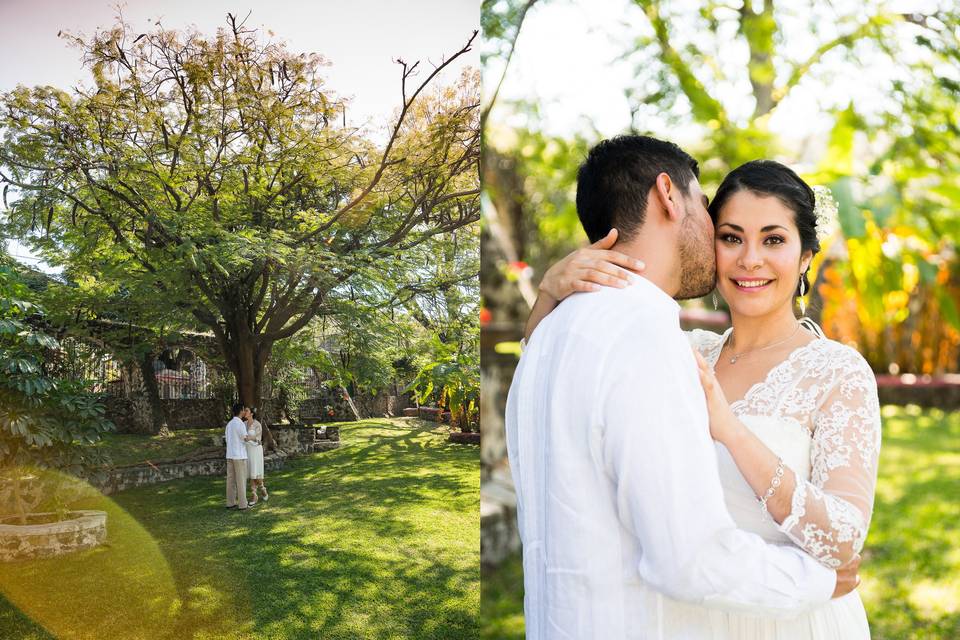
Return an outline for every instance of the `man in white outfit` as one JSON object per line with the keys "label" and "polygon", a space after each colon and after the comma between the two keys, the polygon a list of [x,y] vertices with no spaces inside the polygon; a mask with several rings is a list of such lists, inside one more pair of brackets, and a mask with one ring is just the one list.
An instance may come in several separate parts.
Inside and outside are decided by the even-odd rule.
{"label": "man in white outfit", "polygon": [[231,509],[247,510],[248,506],[246,495],[247,471],[247,453],[244,441],[247,435],[246,425],[243,420],[248,410],[242,403],[235,403],[232,408],[233,417],[227,424],[225,430],[227,476],[226,497],[226,508]]}
{"label": "man in white outfit", "polygon": [[797,548],[767,544],[757,535],[738,529],[725,508],[705,401],[692,351],[679,325],[679,307],[673,298],[702,297],[714,287],[713,228],[698,180],[698,164],[674,144],[642,136],[624,136],[601,143],[591,151],[578,176],[577,209],[592,243],[616,227],[619,233],[618,251],[645,260],[646,270],[625,288],[570,296],[540,323],[522,356],[509,393],[506,414],[510,463],[517,491],[518,519],[523,547],[527,639],[609,640],[664,637],[698,640],[712,637],[706,618],[710,607],[744,610],[765,615],[790,616],[854,589],[856,570],[830,571]]}

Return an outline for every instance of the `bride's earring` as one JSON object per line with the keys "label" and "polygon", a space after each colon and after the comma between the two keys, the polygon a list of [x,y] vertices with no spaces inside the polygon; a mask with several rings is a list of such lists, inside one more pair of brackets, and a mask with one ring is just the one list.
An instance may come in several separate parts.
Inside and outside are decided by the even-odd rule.
{"label": "bride's earring", "polygon": [[718,310],[718,304],[717,295],[715,291],[714,291],[712,295],[712,301],[714,310]]}
{"label": "bride's earring", "polygon": [[801,316],[805,316],[805,298],[804,300],[805,290],[804,277],[801,273],[799,287],[799,292],[800,296],[799,305],[801,313]]}

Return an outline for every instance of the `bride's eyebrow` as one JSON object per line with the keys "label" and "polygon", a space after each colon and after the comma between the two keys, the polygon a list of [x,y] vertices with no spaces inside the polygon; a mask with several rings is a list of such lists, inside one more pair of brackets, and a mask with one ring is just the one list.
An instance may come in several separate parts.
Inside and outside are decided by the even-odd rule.
{"label": "bride's eyebrow", "polygon": [[[760,231],[764,233],[778,229],[783,229],[785,232],[787,229],[781,225],[769,225],[762,227]],[[728,223],[724,222],[726,223],[722,223],[717,227],[729,226],[734,230],[738,232],[743,233],[744,229],[738,225],[732,223]]]}

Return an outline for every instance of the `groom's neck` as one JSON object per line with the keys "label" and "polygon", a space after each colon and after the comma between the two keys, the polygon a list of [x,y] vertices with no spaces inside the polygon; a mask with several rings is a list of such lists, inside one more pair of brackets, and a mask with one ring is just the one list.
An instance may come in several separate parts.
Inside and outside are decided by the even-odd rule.
{"label": "groom's neck", "polygon": [[679,252],[676,246],[676,239],[668,234],[644,228],[636,236],[627,242],[619,242],[612,248],[644,262],[646,266],[642,276],[657,286],[671,297],[675,297],[680,288],[679,257]]}

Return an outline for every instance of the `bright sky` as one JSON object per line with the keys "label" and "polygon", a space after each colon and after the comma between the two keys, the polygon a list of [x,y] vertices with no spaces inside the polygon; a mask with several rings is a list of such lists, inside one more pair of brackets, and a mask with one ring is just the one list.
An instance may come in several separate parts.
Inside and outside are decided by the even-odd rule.
{"label": "bright sky", "polygon": [[[369,123],[375,130],[383,126],[400,101],[399,66],[391,61],[398,56],[409,62],[420,60],[422,70],[461,48],[479,24],[479,0],[416,0],[405,2],[386,0],[313,0],[130,0],[123,6],[123,18],[136,30],[149,30],[158,17],[165,28],[182,29],[193,25],[203,32],[212,33],[225,24],[227,11],[243,17],[252,9],[247,25],[271,30],[295,52],[319,52],[333,64],[325,69],[327,86],[344,96],[354,96],[347,118],[355,124]],[[117,9],[113,0],[0,0],[0,91],[7,91],[18,84],[68,87],[90,78],[80,65],[79,54],[56,35],[61,30],[90,34],[113,24]],[[466,65],[479,67],[478,41],[472,50],[437,79],[441,83],[452,82]],[[37,262],[22,245],[13,242],[10,250],[26,262]]]}
{"label": "bright sky", "polygon": [[[630,108],[622,90],[633,82],[633,64],[622,59],[638,35],[649,29],[647,19],[635,4],[627,0],[574,0],[535,4],[526,17],[507,78],[499,94],[498,105],[522,99],[539,105],[539,122],[530,124],[549,134],[565,136],[579,130],[589,136],[595,128],[601,138],[624,132],[630,125]],[[831,71],[831,53],[822,60],[829,74],[829,86],[805,82],[795,88],[770,120],[770,129],[795,145],[828,132],[834,123],[828,109],[855,101],[860,112],[886,109],[892,70],[861,56],[861,68],[840,75]],[[791,59],[804,60],[823,42],[841,31],[827,19],[819,20],[815,34],[806,25],[809,9],[780,3],[778,19],[786,19],[791,27],[784,50]],[[734,117],[752,112],[750,89],[745,79],[719,88],[714,93]],[[719,63],[745,67],[747,48],[732,37]],[[508,115],[509,107],[497,107],[490,120],[516,126],[524,123],[525,115]],[[495,59],[484,72],[485,98],[502,73],[502,64]],[[698,129],[669,130],[665,135],[683,145],[697,140]],[[931,10],[934,0],[899,2],[893,11]],[[836,11],[846,13],[860,6],[858,0],[834,0]],[[677,5],[696,6],[691,0],[675,0]],[[823,12],[833,9],[821,6],[817,10]],[[654,121],[649,128],[659,130]]]}

